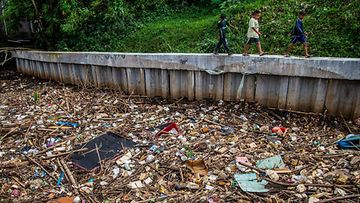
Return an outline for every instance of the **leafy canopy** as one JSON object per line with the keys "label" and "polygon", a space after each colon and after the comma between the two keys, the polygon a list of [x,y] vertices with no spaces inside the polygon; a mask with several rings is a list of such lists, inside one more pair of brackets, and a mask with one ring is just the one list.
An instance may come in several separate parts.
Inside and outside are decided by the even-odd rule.
{"label": "leafy canopy", "polygon": [[[308,14],[304,19],[305,30],[310,34],[308,40],[311,46],[311,54],[319,56],[360,57],[360,1],[342,0],[305,0],[301,1],[293,0],[157,0],[150,1],[146,0],[42,0],[35,1],[24,0],[7,0],[5,16],[10,31],[15,35],[19,20],[27,19],[32,21],[36,31],[33,35],[36,47],[52,50],[83,51],[163,52],[212,52],[218,37],[216,26],[220,13],[226,13],[230,25],[228,39],[231,49],[236,53],[241,53],[246,36],[250,14],[253,10],[258,9],[262,11],[262,17],[260,21],[260,29],[263,34],[261,41],[264,48],[269,54],[283,54],[290,40],[287,34],[293,27],[299,11],[304,10]],[[302,55],[302,50],[299,45],[294,53]],[[256,51],[253,46],[252,51]]]}

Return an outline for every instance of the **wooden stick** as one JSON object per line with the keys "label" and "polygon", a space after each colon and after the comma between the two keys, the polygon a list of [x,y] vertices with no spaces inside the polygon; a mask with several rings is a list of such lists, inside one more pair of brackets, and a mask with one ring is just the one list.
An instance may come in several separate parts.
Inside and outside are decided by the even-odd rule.
{"label": "wooden stick", "polygon": [[183,173],[181,167],[179,167],[180,177],[181,177],[181,181],[184,182],[184,178]]}
{"label": "wooden stick", "polygon": [[205,118],[204,117],[203,121],[216,125],[219,125],[223,127],[226,125],[219,123],[209,120]]}
{"label": "wooden stick", "polygon": [[26,155],[25,156],[25,157],[38,166],[43,170],[52,178],[56,181],[57,181],[57,178],[56,178],[50,173],[40,164],[33,159]]}
{"label": "wooden stick", "polygon": [[102,165],[101,161],[102,163],[101,158],[99,153],[99,149],[96,143],[95,142],[95,147],[99,162],[100,166],[100,172],[101,172],[103,168],[102,169]]}
{"label": "wooden stick", "polygon": [[73,187],[75,192],[78,196],[79,192],[78,189],[78,186],[74,177],[67,165],[63,159],[61,159],[59,160],[65,171],[64,171],[67,175],[71,184],[72,184],[72,188]]}
{"label": "wooden stick", "polygon": [[79,152],[87,151],[89,149],[87,148],[83,148],[81,149],[75,150],[68,152],[61,153],[53,155],[43,158],[42,159],[42,160],[46,160],[62,156],[74,153]]}
{"label": "wooden stick", "polygon": [[344,115],[340,112],[341,117],[348,130],[350,133],[350,134],[354,134],[353,133],[347,123],[343,116]]}
{"label": "wooden stick", "polygon": [[59,126],[57,126],[53,131],[48,134],[51,135],[63,127],[65,126],[61,125]]}
{"label": "wooden stick", "polygon": [[5,65],[6,62],[11,60],[13,58],[12,55],[9,59],[8,56],[9,53],[11,53],[7,50],[3,51],[1,51],[5,53],[4,61],[0,64],[1,66]]}
{"label": "wooden stick", "polygon": [[[21,126],[24,125],[30,122],[32,120],[27,120],[23,122],[24,123],[18,124],[16,125],[20,125],[20,126],[18,127],[15,127],[13,128],[7,133],[2,137],[0,138],[0,142],[2,140],[9,135],[19,128],[20,128],[20,127]],[[30,125],[29,129],[31,127],[31,123]]]}
{"label": "wooden stick", "polygon": [[343,154],[338,154],[330,155],[320,156],[316,156],[314,157],[323,158],[334,158],[343,156],[347,156],[351,153],[345,153]]}
{"label": "wooden stick", "polygon": [[55,101],[56,101],[53,97],[49,96],[52,101],[54,104],[55,105],[57,106],[62,110],[69,116],[72,118],[73,118],[73,115],[71,114],[67,111],[59,104],[56,103]]}
{"label": "wooden stick", "polygon": [[259,172],[262,173],[266,173],[266,171],[262,169],[257,168],[255,167],[242,162],[236,162],[239,164],[254,170]]}
{"label": "wooden stick", "polygon": [[183,97],[182,97],[173,104],[176,104],[183,100],[185,98]]}
{"label": "wooden stick", "polygon": [[136,203],[144,203],[152,201],[153,202],[157,202],[168,198],[172,198],[177,196],[179,194],[175,194],[173,195],[169,195],[160,197],[156,197],[142,200],[140,201],[136,201]]}
{"label": "wooden stick", "polygon": [[318,113],[310,112],[306,112],[291,110],[282,109],[278,109],[270,107],[268,107],[268,109],[273,110],[279,111],[283,111],[291,113],[301,114],[306,115],[318,115]]}
{"label": "wooden stick", "polygon": [[1,136],[0,141],[2,140],[12,133],[16,130],[17,130],[17,127],[16,127],[12,129],[2,137]]}
{"label": "wooden stick", "polygon": [[37,130],[37,131],[41,131],[52,132],[54,130],[52,129],[40,128],[38,129]]}
{"label": "wooden stick", "polygon": [[278,120],[283,121],[283,118],[271,110],[269,109],[264,109],[266,113],[267,112],[269,114],[270,114],[278,119]]}
{"label": "wooden stick", "polygon": [[33,122],[31,122],[24,136],[25,140],[27,140],[27,137],[32,126]]}
{"label": "wooden stick", "polygon": [[11,163],[11,164],[7,162],[5,162],[1,164],[0,163],[0,168],[15,168],[24,166],[29,164],[29,161],[23,161],[19,163]]}
{"label": "wooden stick", "polygon": [[26,187],[23,183],[19,181],[17,177],[15,177],[11,176],[12,179],[18,184],[22,187],[26,189]]}
{"label": "wooden stick", "polygon": [[[351,188],[355,186],[350,185],[341,185],[325,184],[305,184],[307,183],[303,184],[304,186],[311,187],[320,187],[329,188],[338,187]],[[288,183],[275,181],[268,178],[264,178],[266,181],[279,185],[287,187],[295,187],[299,185],[301,183]]]}
{"label": "wooden stick", "polygon": [[329,187],[327,188],[336,187],[351,188],[357,187],[354,185],[341,185],[333,184],[335,185],[331,184],[315,184],[317,183],[313,184],[309,183],[310,184],[304,184],[305,186],[316,187]]}
{"label": "wooden stick", "polygon": [[360,197],[360,194],[355,194],[357,195],[348,195],[346,196],[336,197],[328,199],[321,200],[317,203],[322,203],[331,202],[339,200],[350,199],[358,197]]}
{"label": "wooden stick", "polygon": [[66,93],[65,95],[66,107],[68,112],[70,112],[69,104],[68,100],[66,96]]}
{"label": "wooden stick", "polygon": [[63,173],[64,171],[64,174],[67,180],[70,182],[70,179],[65,171],[65,170],[61,163],[59,158],[56,159],[58,165],[59,165],[60,168]]}

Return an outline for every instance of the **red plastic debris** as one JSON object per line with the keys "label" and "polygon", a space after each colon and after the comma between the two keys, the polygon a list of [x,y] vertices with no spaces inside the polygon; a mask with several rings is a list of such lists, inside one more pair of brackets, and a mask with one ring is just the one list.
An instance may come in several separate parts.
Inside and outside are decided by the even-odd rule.
{"label": "red plastic debris", "polygon": [[287,131],[287,128],[283,127],[273,127],[272,129],[272,133],[277,133],[275,134],[281,135]]}
{"label": "red plastic debris", "polygon": [[177,134],[178,133],[180,132],[178,127],[176,123],[173,122],[168,124],[163,128],[161,129],[160,130],[156,135],[156,136],[160,136],[167,133],[172,132],[175,130]]}

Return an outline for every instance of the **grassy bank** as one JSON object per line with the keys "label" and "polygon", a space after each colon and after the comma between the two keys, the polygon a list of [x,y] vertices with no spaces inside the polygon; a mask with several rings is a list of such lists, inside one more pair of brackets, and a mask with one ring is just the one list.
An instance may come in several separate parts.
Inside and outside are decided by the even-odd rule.
{"label": "grassy bank", "polygon": [[[310,43],[311,53],[315,56],[356,57],[360,57],[360,36],[355,33],[360,33],[360,21],[359,17],[360,9],[358,5],[360,1],[332,1],[306,0],[301,2],[294,0],[280,1],[266,0],[246,1],[231,1],[223,3],[220,9],[227,14],[229,25],[230,23],[228,38],[230,48],[236,53],[241,53],[246,39],[247,26],[251,11],[258,9],[262,10],[263,15],[260,21],[260,28],[263,35],[261,39],[263,47],[268,54],[283,54],[290,41],[290,37],[288,33],[293,27],[297,17],[297,13],[301,10],[305,10],[308,14],[304,21],[305,30],[309,33],[308,42]],[[167,17],[167,18],[144,24],[142,28],[132,33],[127,38],[123,39],[119,51],[138,52],[212,52],[217,40],[217,36],[216,25],[220,11],[216,12],[206,11],[199,14],[199,10],[195,10],[182,13],[180,12]],[[297,55],[303,55],[302,46],[297,46],[293,53]],[[252,47],[252,52],[256,53],[255,47]]]}

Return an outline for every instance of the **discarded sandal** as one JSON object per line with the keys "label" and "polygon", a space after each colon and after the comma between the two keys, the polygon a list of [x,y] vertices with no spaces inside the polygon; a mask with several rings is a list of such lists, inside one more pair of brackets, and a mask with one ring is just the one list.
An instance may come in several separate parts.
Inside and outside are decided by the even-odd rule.
{"label": "discarded sandal", "polygon": [[360,134],[354,135],[356,134],[349,134],[344,138],[338,141],[337,142],[338,147],[341,149],[360,149]]}

